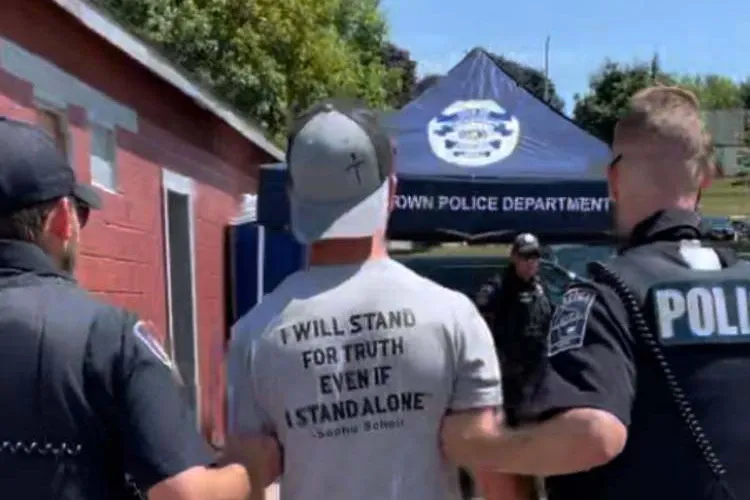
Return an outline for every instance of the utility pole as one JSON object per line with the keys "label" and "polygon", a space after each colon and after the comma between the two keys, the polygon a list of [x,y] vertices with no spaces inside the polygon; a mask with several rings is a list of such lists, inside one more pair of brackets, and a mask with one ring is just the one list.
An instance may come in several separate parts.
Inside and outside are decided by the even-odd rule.
{"label": "utility pole", "polygon": [[657,83],[657,80],[660,74],[661,68],[658,52],[655,52],[652,58],[650,67],[651,77],[652,83]]}
{"label": "utility pole", "polygon": [[547,36],[545,41],[544,54],[544,75],[545,79],[544,84],[544,100],[547,104],[549,101],[549,58],[550,40],[550,36]]}

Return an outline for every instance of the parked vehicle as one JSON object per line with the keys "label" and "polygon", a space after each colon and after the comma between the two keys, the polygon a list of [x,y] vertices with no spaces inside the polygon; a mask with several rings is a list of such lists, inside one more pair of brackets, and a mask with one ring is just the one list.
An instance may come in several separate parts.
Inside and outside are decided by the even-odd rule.
{"label": "parked vehicle", "polygon": [[[458,248],[449,254],[439,253],[407,254],[395,255],[395,258],[414,271],[447,287],[463,293],[473,299],[481,286],[494,275],[502,275],[510,260],[504,255],[478,254],[474,251]],[[540,264],[540,274],[552,301],[558,303],[567,286],[576,279],[587,276],[586,264],[591,261],[609,258],[615,252],[611,246],[595,245],[568,244],[570,245],[555,245],[547,247]]]}
{"label": "parked vehicle", "polygon": [[730,216],[731,224],[733,228],[737,234],[737,240],[746,239],[750,236],[750,220],[745,216],[735,216],[731,217]]}
{"label": "parked vehicle", "polygon": [[707,217],[703,217],[703,222],[708,226],[710,238],[719,241],[738,241],[738,232],[730,217],[713,217],[709,216]]}

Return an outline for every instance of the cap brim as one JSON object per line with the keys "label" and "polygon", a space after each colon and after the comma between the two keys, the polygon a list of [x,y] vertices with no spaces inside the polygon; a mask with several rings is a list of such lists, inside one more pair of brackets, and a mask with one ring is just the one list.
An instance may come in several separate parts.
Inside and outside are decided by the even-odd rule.
{"label": "cap brim", "polygon": [[541,248],[534,246],[527,247],[517,248],[512,252],[522,256],[535,255],[541,255]]}
{"label": "cap brim", "polygon": [[292,188],[289,193],[291,226],[292,231],[299,242],[306,244],[321,240],[361,238],[371,236],[385,227],[388,216],[388,181],[386,180],[378,189],[364,199],[333,202],[314,202],[299,199]]}
{"label": "cap brim", "polygon": [[101,209],[102,205],[101,198],[96,189],[88,185],[80,184],[76,184],[74,189],[73,196],[87,206],[88,208],[97,210]]}

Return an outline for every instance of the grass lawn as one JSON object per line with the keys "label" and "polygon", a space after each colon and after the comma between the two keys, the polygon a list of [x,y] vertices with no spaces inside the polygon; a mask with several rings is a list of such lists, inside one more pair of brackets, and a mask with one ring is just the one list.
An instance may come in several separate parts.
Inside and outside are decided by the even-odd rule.
{"label": "grass lawn", "polygon": [[392,251],[391,254],[395,256],[402,255],[415,255],[435,257],[448,256],[496,256],[500,255],[505,256],[509,255],[510,249],[510,245],[504,245],[492,244],[490,245],[462,246],[442,246],[430,248],[424,251]]}
{"label": "grass lawn", "polygon": [[737,181],[737,179],[722,179],[717,181],[704,193],[701,204],[702,212],[707,215],[740,215],[745,216],[750,215],[750,189],[746,185],[738,186],[732,186],[732,183]]}

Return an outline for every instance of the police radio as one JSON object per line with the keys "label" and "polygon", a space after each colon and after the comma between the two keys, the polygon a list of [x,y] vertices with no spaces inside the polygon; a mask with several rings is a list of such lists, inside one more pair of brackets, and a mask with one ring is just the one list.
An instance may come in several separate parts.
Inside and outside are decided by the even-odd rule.
{"label": "police radio", "polygon": [[644,344],[663,375],[670,394],[681,418],[691,434],[701,454],[727,495],[733,500],[737,499],[724,477],[726,470],[716,454],[709,440],[696,416],[691,404],[679,382],[670,364],[659,343],[652,332],[636,297],[622,278],[605,264],[601,262],[594,262],[589,265],[595,281],[613,289],[622,301],[626,309],[632,329]]}

